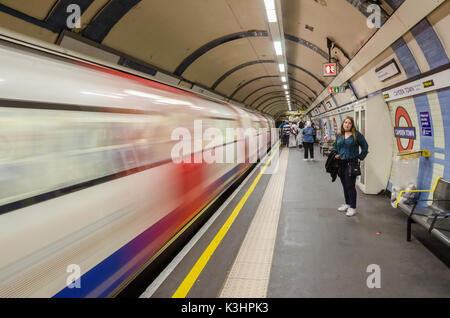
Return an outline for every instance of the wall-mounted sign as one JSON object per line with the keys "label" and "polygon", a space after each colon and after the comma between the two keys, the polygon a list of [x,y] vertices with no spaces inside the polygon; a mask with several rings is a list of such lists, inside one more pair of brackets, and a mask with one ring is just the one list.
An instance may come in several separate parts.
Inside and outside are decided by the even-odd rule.
{"label": "wall-mounted sign", "polygon": [[434,81],[432,80],[427,81],[423,82],[423,87],[426,88],[434,86]]}
{"label": "wall-mounted sign", "polygon": [[383,65],[378,68],[375,69],[376,74],[380,81],[384,81],[400,73],[400,70],[394,58],[392,60]]}
{"label": "wall-mounted sign", "polygon": [[330,94],[337,93],[345,93],[346,88],[345,87],[345,86],[340,87],[336,87],[332,86],[334,87],[329,87],[329,92]]}
{"label": "wall-mounted sign", "polygon": [[326,77],[335,77],[337,74],[337,68],[336,63],[324,63],[323,66],[323,76]]}
{"label": "wall-mounted sign", "polygon": [[326,109],[328,110],[332,110],[333,108],[332,104],[328,101],[327,103],[326,101]]}
{"label": "wall-mounted sign", "polygon": [[412,139],[416,139],[415,127],[394,127],[394,133],[395,137],[399,138]]}
{"label": "wall-mounted sign", "polygon": [[389,101],[420,94],[436,90],[450,86],[450,69],[447,69],[438,73],[430,75],[418,80],[409,83],[404,85],[399,86],[383,92],[384,97],[386,101]]}
{"label": "wall-mounted sign", "polygon": [[[395,117],[395,121],[394,134],[396,138],[397,142],[398,151],[412,150],[416,136],[415,127],[413,127],[412,122],[408,113],[405,108],[399,106],[396,110]],[[401,139],[407,139],[408,143],[406,147],[403,146]],[[400,127],[401,121],[406,123],[407,127]]]}
{"label": "wall-mounted sign", "polygon": [[290,116],[299,116],[305,113],[305,111],[289,111],[285,113],[285,115]]}
{"label": "wall-mounted sign", "polygon": [[422,135],[425,136],[432,136],[432,131],[431,127],[430,116],[429,112],[420,112],[420,120],[422,131]]}

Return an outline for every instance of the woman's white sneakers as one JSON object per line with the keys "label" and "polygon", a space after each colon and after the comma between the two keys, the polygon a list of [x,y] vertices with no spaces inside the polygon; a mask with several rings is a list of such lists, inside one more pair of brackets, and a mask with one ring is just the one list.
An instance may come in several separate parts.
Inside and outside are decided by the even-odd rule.
{"label": "woman's white sneakers", "polygon": [[345,204],[342,204],[338,209],[338,211],[342,212],[346,212],[346,216],[354,216],[356,213],[356,209],[351,208],[349,205]]}

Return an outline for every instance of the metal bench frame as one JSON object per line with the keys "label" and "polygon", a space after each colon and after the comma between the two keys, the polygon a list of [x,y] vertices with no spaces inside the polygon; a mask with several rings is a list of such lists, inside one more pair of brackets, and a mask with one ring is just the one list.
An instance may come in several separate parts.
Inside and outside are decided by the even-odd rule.
{"label": "metal bench frame", "polygon": [[[444,194],[444,199],[436,199],[436,198],[424,200],[418,200],[417,199],[410,212],[401,206],[401,208],[409,213],[407,221],[407,241],[411,241],[411,227],[412,223],[417,223],[427,229],[427,231],[445,244],[450,247],[450,238],[445,235],[436,228],[435,224],[438,219],[448,219],[450,222],[450,210],[446,210],[440,213],[434,213],[431,207],[425,209],[431,209],[433,213],[431,215],[419,213],[415,212],[417,204],[420,202],[431,201],[432,203],[439,202],[450,202],[450,190]],[[450,182],[443,179],[439,177],[436,182],[433,188],[429,190],[409,190],[401,191],[396,202],[397,207],[402,194],[408,192],[433,192],[433,197],[435,194],[436,188],[444,182],[450,185]],[[428,218],[432,218],[431,224],[422,219],[423,217]]]}

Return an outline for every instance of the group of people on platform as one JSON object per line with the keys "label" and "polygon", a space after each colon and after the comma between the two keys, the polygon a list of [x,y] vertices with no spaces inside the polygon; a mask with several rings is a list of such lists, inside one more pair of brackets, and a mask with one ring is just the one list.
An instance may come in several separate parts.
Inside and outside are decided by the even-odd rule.
{"label": "group of people on platform", "polygon": [[297,123],[293,122],[285,121],[280,126],[280,130],[282,145],[291,148],[300,145],[304,148],[304,161],[314,161],[314,144],[316,141],[316,131],[315,124],[310,121],[308,121],[305,123],[301,121]]}
{"label": "group of people on platform", "polygon": [[[341,181],[344,193],[345,203],[340,206],[337,210],[341,212],[345,212],[347,216],[354,216],[356,213],[356,201],[357,197],[356,184],[356,179],[360,173],[360,161],[364,160],[368,153],[368,145],[364,135],[357,131],[353,117],[347,116],[342,123],[332,150],[327,161],[327,166],[331,161]],[[295,147],[299,144],[302,144],[304,149],[304,160],[308,161],[308,152],[310,155],[310,160],[314,162],[314,144],[316,141],[316,132],[314,124],[309,121],[305,123],[301,122],[297,124],[285,121],[280,127],[280,132],[283,145],[289,147]]]}

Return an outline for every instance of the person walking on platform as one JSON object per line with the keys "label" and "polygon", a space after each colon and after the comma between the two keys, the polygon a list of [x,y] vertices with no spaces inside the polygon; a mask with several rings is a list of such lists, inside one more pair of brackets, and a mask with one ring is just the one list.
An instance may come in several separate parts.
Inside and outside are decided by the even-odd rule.
{"label": "person walking on platform", "polygon": [[279,137],[281,141],[281,144],[284,145],[284,132],[283,128],[286,124],[288,122],[284,121],[280,124],[279,129]]}
{"label": "person walking on platform", "polygon": [[308,161],[308,151],[310,155],[310,161],[314,161],[314,128],[311,127],[311,121],[307,121],[306,126],[302,131],[303,137],[304,157],[304,161]]}
{"label": "person walking on platform", "polygon": [[311,126],[314,130],[313,136],[314,142],[315,143],[317,142],[316,137],[317,130],[316,129],[314,121],[313,123],[312,121]]}
{"label": "person walking on platform", "polygon": [[294,121],[291,126],[291,131],[289,139],[289,148],[294,147],[296,147],[296,142],[298,131],[298,126],[297,126]]}
{"label": "person walking on platform", "polygon": [[303,146],[303,132],[304,126],[302,122],[299,122],[299,125],[297,139],[297,144],[299,148],[302,148]]}
{"label": "person walking on platform", "polygon": [[[341,124],[340,133],[337,137],[334,150],[338,153],[334,157],[339,160],[339,164],[338,175],[341,181],[344,190],[345,204],[339,207],[337,211],[346,212],[346,216],[352,216],[356,214],[356,203],[357,193],[355,184],[357,175],[360,175],[359,165],[361,160],[364,160],[368,153],[368,145],[363,135],[357,131],[352,117],[347,116]],[[361,147],[361,153],[359,150]]]}
{"label": "person walking on platform", "polygon": [[282,131],[283,137],[283,145],[288,146],[289,144],[289,139],[291,130],[291,126],[290,126],[289,122],[285,122],[287,123],[283,126],[283,133]]}

